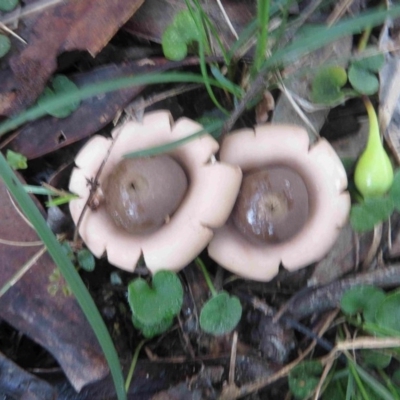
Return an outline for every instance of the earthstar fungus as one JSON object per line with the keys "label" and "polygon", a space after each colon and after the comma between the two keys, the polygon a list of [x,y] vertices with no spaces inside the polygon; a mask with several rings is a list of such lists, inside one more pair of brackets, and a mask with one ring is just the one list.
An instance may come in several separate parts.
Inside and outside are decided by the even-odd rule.
{"label": "earthstar fungus", "polygon": [[260,125],[253,130],[245,129],[234,132],[226,137],[221,146],[220,155],[221,162],[240,166],[243,172],[243,182],[232,215],[224,226],[217,230],[208,248],[209,255],[223,267],[243,277],[261,281],[268,281],[278,273],[280,262],[287,270],[296,270],[320,259],[326,254],[334,243],[342,226],[346,223],[350,208],[350,195],[346,192],[347,178],[341,162],[334,150],[325,139],[319,139],[317,143],[310,146],[307,132],[300,127],[288,125]]}
{"label": "earthstar fungus", "polygon": [[[142,254],[147,267],[153,272],[162,269],[179,270],[189,263],[205,248],[212,238],[214,229],[222,226],[226,221],[233,207],[240,186],[242,175],[239,167],[217,162],[214,156],[220,146],[208,133],[174,149],[166,155],[135,159],[123,159],[124,154],[167,144],[202,130],[202,126],[186,117],[174,122],[168,111],[157,111],[145,115],[142,123],[128,122],[112,132],[113,141],[97,134],[84,146],[75,159],[76,167],[72,172],[69,189],[80,197],[70,202],[71,215],[76,225],[90,194],[90,185],[105,158],[106,161],[98,179],[101,203],[94,209],[87,208],[79,228],[79,233],[89,249],[97,258],[107,254],[110,264],[132,272]],[[142,213],[136,212],[144,205],[150,205],[150,209]],[[167,205],[160,206],[159,199],[165,195]]]}

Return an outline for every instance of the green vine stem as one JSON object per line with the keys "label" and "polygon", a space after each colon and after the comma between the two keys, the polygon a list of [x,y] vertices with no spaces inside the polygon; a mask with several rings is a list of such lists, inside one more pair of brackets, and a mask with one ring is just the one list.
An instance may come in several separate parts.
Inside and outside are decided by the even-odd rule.
{"label": "green vine stem", "polygon": [[203,274],[210,291],[212,295],[212,297],[215,297],[219,294],[218,293],[214,286],[212,282],[209,274],[202,260],[198,257],[195,260],[196,265],[200,268]]}
{"label": "green vine stem", "polygon": [[139,355],[140,352],[143,346],[147,341],[147,339],[143,339],[137,346],[134,353],[129,371],[126,379],[125,386],[125,390],[127,394],[129,389],[132,380],[134,371],[136,367]]}

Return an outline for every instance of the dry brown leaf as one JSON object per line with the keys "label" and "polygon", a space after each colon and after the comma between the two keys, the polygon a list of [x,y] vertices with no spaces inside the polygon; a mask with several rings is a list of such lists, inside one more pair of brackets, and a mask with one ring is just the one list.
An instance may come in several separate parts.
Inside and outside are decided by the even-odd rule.
{"label": "dry brown leaf", "polygon": [[[85,385],[103,378],[108,372],[108,368],[102,352],[91,328],[74,297],[63,295],[61,286],[59,292],[55,295],[49,294],[50,276],[57,267],[46,253],[33,265],[25,275],[1,297],[0,317],[48,350],[57,360],[75,389],[79,391]],[[0,238],[20,242],[26,242],[39,241],[36,233],[22,218],[11,201],[4,183],[0,179],[0,197],[2,206],[0,210]],[[21,247],[10,245],[0,244],[0,286],[4,285],[41,247]]]}
{"label": "dry brown leaf", "polygon": [[[379,97],[380,101],[379,108],[379,120],[381,129],[395,157],[398,164],[400,163],[400,78],[400,51],[391,53],[387,52],[385,55],[385,63],[379,74],[380,82],[380,86]],[[400,45],[400,38],[395,36],[392,38],[389,34],[389,27],[386,25],[383,29],[380,41],[380,50],[385,51]]]}
{"label": "dry brown leaf", "polygon": [[43,90],[49,78],[57,68],[57,56],[64,52],[79,50],[87,51],[94,56],[104,47],[116,32],[136,11],[140,7],[144,0],[110,0],[69,0],[25,21],[23,27],[17,33],[28,42],[27,47],[9,60],[11,71],[3,71],[2,84],[5,78],[8,84],[0,89],[0,115],[11,115],[33,103]]}
{"label": "dry brown leaf", "polygon": [[[147,0],[134,17],[129,20],[125,26],[124,29],[133,34],[155,42],[160,43],[164,30],[171,24],[176,13],[187,8],[184,0]],[[230,22],[235,31],[239,34],[245,27],[255,16],[255,2],[252,0],[243,0],[239,1],[227,0],[222,1],[223,7],[228,19],[225,18],[216,1],[200,1],[203,9],[211,19],[218,33],[219,38],[225,47],[229,48],[236,39],[229,25]],[[219,53],[218,46],[214,46],[217,55]]]}

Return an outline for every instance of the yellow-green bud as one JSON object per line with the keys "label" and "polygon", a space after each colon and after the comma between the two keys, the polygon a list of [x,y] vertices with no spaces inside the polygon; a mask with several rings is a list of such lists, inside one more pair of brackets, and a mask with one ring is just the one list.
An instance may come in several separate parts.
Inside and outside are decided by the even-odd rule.
{"label": "yellow-green bud", "polygon": [[390,160],[382,144],[377,117],[373,106],[368,98],[364,98],[364,102],[368,113],[369,121],[369,134],[367,144],[356,165],[354,177],[355,185],[364,198],[369,197],[376,197],[384,195],[391,187],[393,180],[393,168]]}

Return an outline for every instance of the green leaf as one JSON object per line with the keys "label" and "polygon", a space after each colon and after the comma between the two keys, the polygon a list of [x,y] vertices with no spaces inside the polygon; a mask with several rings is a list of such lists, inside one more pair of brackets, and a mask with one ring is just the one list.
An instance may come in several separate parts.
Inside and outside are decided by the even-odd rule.
{"label": "green leaf", "polygon": [[64,118],[68,116],[79,107],[80,103],[78,100],[73,101],[61,108],[54,109],[51,104],[52,100],[60,95],[69,95],[78,92],[78,87],[70,80],[66,76],[62,75],[56,75],[51,82],[53,88],[46,87],[43,93],[38,100],[38,105],[44,108],[47,113],[55,117],[60,118]]}
{"label": "green leaf", "polygon": [[11,47],[11,44],[10,40],[7,36],[0,34],[0,58],[6,55],[9,51]]}
{"label": "green leaf", "polygon": [[390,354],[388,354],[375,350],[366,349],[362,349],[360,352],[362,356],[363,364],[367,367],[381,368],[385,368],[390,364],[392,357]]}
{"label": "green leaf", "polygon": [[387,295],[385,299],[377,305],[376,317],[376,321],[380,326],[394,330],[400,333],[400,291],[397,291],[388,295]]}
{"label": "green leaf", "polygon": [[342,296],[340,305],[343,312],[349,315],[353,315],[359,312],[363,312],[368,302],[372,298],[377,298],[374,296],[379,296],[384,293],[381,289],[373,286],[367,285],[361,285],[352,288],[346,291]]}
{"label": "green leaf", "polygon": [[[385,59],[383,54],[376,54],[378,55],[364,57],[353,61],[352,65],[358,68],[366,70],[372,72],[379,72],[382,67],[383,67],[385,60]],[[370,52],[372,50],[367,48],[366,52]]]}
{"label": "green leaf", "polygon": [[235,296],[229,296],[228,292],[222,291],[205,303],[200,314],[200,327],[206,332],[215,335],[222,335],[228,333],[234,329],[240,320],[242,313],[242,308],[239,299]]}
{"label": "green leaf", "polygon": [[153,324],[149,324],[143,323],[139,320],[133,315],[132,318],[133,325],[142,332],[143,336],[146,338],[151,338],[155,336],[159,335],[163,333],[168,329],[170,328],[173,322],[173,318],[165,318]]}
{"label": "green leaf", "polygon": [[199,40],[200,36],[197,26],[189,10],[183,10],[178,12],[170,26],[164,31],[162,38],[162,48],[166,58],[177,61],[185,58],[187,54],[187,48],[190,43]]}
{"label": "green leaf", "polygon": [[392,199],[395,209],[400,212],[400,169],[397,169],[394,174],[393,181],[392,185],[388,193],[388,196]]}
{"label": "green leaf", "polygon": [[392,378],[392,382],[396,385],[400,387],[400,369],[398,369],[393,373]]}
{"label": "green leaf", "polygon": [[337,378],[334,375],[328,386],[323,393],[323,395],[322,399],[325,400],[342,400],[346,399],[346,384],[348,380],[349,379],[345,377]]}
{"label": "green leaf", "polygon": [[379,80],[374,74],[367,70],[359,67],[352,64],[349,69],[348,73],[348,77],[351,84],[355,90],[362,94],[371,95],[377,92],[379,88]]}
{"label": "green leaf", "polygon": [[143,279],[139,278],[129,283],[128,288],[128,301],[132,311],[134,322],[141,327],[153,327],[159,324],[164,326],[178,314],[182,306],[183,298],[183,289],[180,281],[177,275],[170,271],[159,271],[153,276],[152,287]]}
{"label": "green leaf", "polygon": [[77,252],[77,261],[79,266],[86,271],[91,272],[94,270],[95,266],[95,260],[93,254],[87,249],[82,249]]}
{"label": "green leaf", "polygon": [[74,261],[74,253],[73,251],[70,243],[65,241],[66,242],[61,243],[62,248],[65,255],[72,261]]}
{"label": "green leaf", "polygon": [[364,308],[363,316],[365,321],[371,323],[375,323],[376,321],[376,315],[377,305],[381,303],[386,297],[386,293],[381,289],[376,287],[377,291],[375,293],[371,293],[370,299],[366,299],[366,302]]}
{"label": "green leaf", "polygon": [[311,99],[314,103],[325,104],[331,104],[340,101],[345,97],[341,89],[347,82],[347,77],[346,72],[343,67],[335,66],[329,66],[323,68],[318,71],[313,81],[312,86]]}
{"label": "green leaf", "polygon": [[305,398],[315,389],[319,382],[323,369],[321,363],[317,361],[304,361],[299,364],[290,371],[288,381],[290,389],[292,393],[296,398],[301,399]]}
{"label": "green leaf", "polygon": [[7,150],[6,157],[8,163],[11,167],[13,170],[25,169],[28,167],[27,162],[27,158],[23,155],[19,153],[15,152],[11,150]]}
{"label": "green leaf", "polygon": [[394,205],[392,199],[389,197],[378,197],[376,198],[366,198],[363,203],[357,204],[351,207],[350,217],[350,221],[352,226],[355,231],[364,232],[372,230],[377,223],[387,220],[393,211]]}
{"label": "green leaf", "polygon": [[6,12],[11,11],[18,5],[19,1],[17,0],[0,0],[0,11],[4,11]]}

